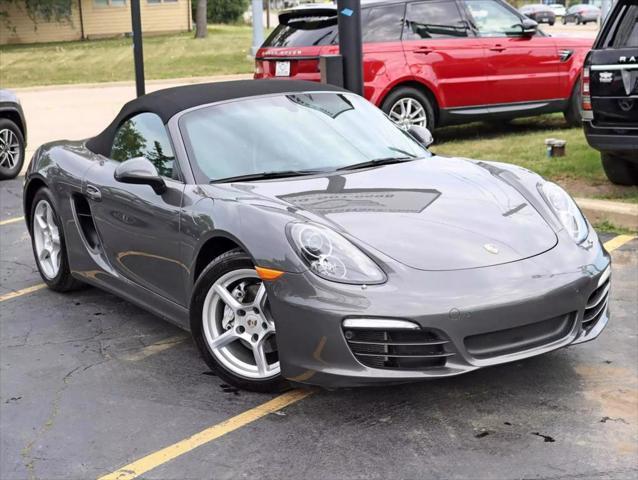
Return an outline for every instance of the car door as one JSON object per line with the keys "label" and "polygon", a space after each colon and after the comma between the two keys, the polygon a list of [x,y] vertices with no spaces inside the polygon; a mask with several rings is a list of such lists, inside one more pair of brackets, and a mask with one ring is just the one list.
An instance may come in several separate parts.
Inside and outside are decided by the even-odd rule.
{"label": "car door", "polygon": [[441,109],[469,106],[483,105],[486,92],[486,69],[483,48],[454,0],[428,0],[407,3],[406,18],[403,34],[403,46],[407,61],[414,76],[431,85],[434,90]]}
{"label": "car door", "polygon": [[[174,156],[171,142],[164,124],[155,113],[140,113],[122,123],[116,132],[110,156],[87,172],[84,189],[104,253],[115,273],[134,283],[181,305],[186,305],[185,287],[189,272],[181,259],[180,226],[180,213],[184,188]],[[119,163],[135,157],[145,157],[153,163],[165,181],[167,188],[164,193],[158,194],[149,186],[118,182],[113,175]]]}
{"label": "car door", "polygon": [[521,24],[523,17],[510,7],[499,0],[462,0],[478,33],[486,55],[487,81],[486,103],[498,106],[492,109],[496,112],[513,104],[561,98],[559,78],[559,58],[555,40],[540,33],[532,35],[523,35]]}

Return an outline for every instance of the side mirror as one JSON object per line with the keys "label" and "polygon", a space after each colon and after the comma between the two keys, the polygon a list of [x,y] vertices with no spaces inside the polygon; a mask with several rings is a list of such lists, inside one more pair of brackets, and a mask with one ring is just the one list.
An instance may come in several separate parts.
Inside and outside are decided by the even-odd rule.
{"label": "side mirror", "polygon": [[159,174],[156,168],[150,161],[143,157],[137,157],[123,162],[116,168],[114,176],[117,181],[124,183],[150,185],[157,195],[166,192],[166,185],[163,179]]}
{"label": "side mirror", "polygon": [[522,36],[532,36],[536,34],[538,27],[538,23],[530,18],[526,17],[521,21],[520,27]]}
{"label": "side mirror", "polygon": [[431,132],[427,128],[419,126],[413,125],[408,130],[408,132],[411,136],[425,147],[430,146],[433,142],[433,137]]}

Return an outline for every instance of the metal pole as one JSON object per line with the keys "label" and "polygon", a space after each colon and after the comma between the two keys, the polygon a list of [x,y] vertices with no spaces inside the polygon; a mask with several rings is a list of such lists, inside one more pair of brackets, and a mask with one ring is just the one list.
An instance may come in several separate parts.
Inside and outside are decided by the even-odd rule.
{"label": "metal pole", "polygon": [[337,0],[338,18],[339,49],[343,59],[344,87],[349,90],[359,95],[363,95],[363,77],[362,54],[361,11],[360,0]]}
{"label": "metal pole", "polygon": [[259,49],[263,43],[264,39],[263,24],[263,0],[252,0],[252,15],[253,31],[252,40],[251,55],[254,57]]}
{"label": "metal pole", "polygon": [[140,0],[131,0],[131,16],[133,36],[133,48],[135,68],[136,92],[138,97],[145,94],[144,63],[143,58],[142,35],[140,7]]}

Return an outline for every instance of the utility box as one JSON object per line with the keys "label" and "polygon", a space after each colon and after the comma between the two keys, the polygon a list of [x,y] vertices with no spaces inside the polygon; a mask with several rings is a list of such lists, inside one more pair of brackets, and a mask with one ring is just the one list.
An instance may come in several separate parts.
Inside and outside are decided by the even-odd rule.
{"label": "utility box", "polygon": [[342,55],[334,54],[336,55],[328,55],[320,56],[319,61],[319,67],[321,78],[321,83],[334,85],[340,87],[344,87],[343,63],[343,59]]}

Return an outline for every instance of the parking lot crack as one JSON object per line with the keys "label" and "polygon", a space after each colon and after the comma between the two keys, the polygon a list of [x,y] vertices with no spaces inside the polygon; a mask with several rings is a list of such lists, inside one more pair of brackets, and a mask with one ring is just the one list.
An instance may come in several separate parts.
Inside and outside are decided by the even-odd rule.
{"label": "parking lot crack", "polygon": [[45,421],[37,431],[34,438],[22,449],[21,454],[24,465],[28,472],[30,480],[35,480],[38,478],[35,471],[35,462],[41,458],[33,455],[33,448],[36,442],[40,441],[45,434],[52,428],[59,413],[59,406],[63,393],[67,388],[74,373],[79,370],[83,366],[77,366],[64,375],[61,386],[55,393],[51,402],[49,413]]}

